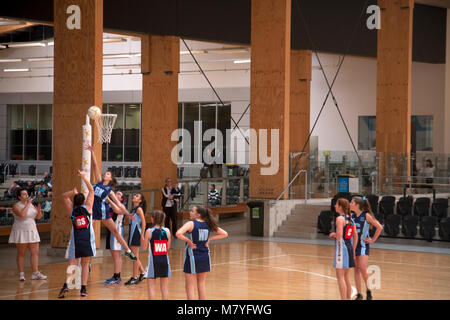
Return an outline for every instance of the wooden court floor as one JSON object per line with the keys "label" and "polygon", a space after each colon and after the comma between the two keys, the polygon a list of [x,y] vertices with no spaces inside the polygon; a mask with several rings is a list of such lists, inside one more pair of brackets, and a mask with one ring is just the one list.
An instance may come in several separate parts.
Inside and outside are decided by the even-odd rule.
{"label": "wooden court floor", "polygon": [[[339,299],[339,295],[335,273],[332,267],[334,250],[332,246],[259,241],[244,241],[237,242],[210,244],[212,271],[207,275],[207,299],[219,300],[236,299],[240,300],[253,299],[322,300]],[[450,299],[450,255],[373,249],[369,261],[369,265],[379,269],[379,289],[373,290],[374,299],[446,299]],[[48,280],[31,280],[31,271],[29,267],[25,269],[27,279],[24,283],[19,281],[16,269],[0,269],[0,300],[38,299],[43,300],[55,300],[65,279],[66,263],[53,263],[40,266],[40,270],[48,276]],[[79,297],[79,290],[74,289],[69,292],[65,299],[75,299],[106,300],[115,299],[136,300],[147,299],[147,286],[145,281],[137,285],[127,286],[123,284],[131,275],[132,262],[123,256],[122,284],[107,286],[103,284],[104,280],[112,276],[113,270],[112,257],[93,258],[92,271],[87,288],[88,296],[84,298]],[[177,248],[170,251],[170,258],[172,273],[169,284],[170,299],[186,299],[182,269],[184,250]],[[142,253],[140,258],[145,268],[147,264],[147,253]],[[352,270],[352,283],[354,283]]]}

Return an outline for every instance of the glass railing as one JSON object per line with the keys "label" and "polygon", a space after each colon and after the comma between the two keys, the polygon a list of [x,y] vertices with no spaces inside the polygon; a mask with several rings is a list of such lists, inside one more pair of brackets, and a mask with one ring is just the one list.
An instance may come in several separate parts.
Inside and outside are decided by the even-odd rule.
{"label": "glass railing", "polygon": [[[315,153],[291,154],[290,159],[290,182],[300,170],[307,170],[307,178],[301,173],[293,183],[289,193],[291,199],[303,199],[305,194],[305,179],[306,181],[307,194],[309,198],[326,198],[331,197],[339,191],[338,176],[347,175],[358,179],[357,193],[364,194],[376,194],[381,195],[410,193],[408,194],[421,193],[425,194],[438,193],[450,193],[450,154],[430,153],[418,153],[410,156],[399,153],[378,153],[374,151],[359,151],[359,159],[355,152],[332,151],[320,151]],[[434,169],[427,168],[426,163],[430,159]],[[432,171],[432,178],[429,172]]]}

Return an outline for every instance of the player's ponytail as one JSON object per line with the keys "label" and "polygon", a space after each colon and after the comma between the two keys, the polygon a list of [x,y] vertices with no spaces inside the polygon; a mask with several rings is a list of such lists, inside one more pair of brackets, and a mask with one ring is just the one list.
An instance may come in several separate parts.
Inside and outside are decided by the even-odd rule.
{"label": "player's ponytail", "polygon": [[210,229],[212,231],[216,232],[218,229],[218,224],[214,217],[213,217],[212,213],[210,209],[202,206],[195,206],[197,213],[199,213],[201,217],[201,219],[205,221]]}
{"label": "player's ponytail", "polygon": [[[374,215],[371,208],[370,203],[366,197],[362,197],[356,196],[351,199],[359,206],[359,207],[362,212],[365,212],[370,215],[373,220],[377,220]],[[372,228],[373,227],[371,223],[370,228]]]}
{"label": "player's ponytail", "polygon": [[344,198],[339,198],[336,203],[341,207],[345,216],[346,224],[351,224],[351,218],[350,205],[348,200]]}

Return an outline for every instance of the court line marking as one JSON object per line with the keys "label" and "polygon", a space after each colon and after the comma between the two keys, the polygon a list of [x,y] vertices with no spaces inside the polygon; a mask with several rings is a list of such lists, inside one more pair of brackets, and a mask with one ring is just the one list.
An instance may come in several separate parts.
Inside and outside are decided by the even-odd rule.
{"label": "court line marking", "polygon": [[[267,259],[280,257],[284,257],[289,256],[288,254],[284,254],[282,255],[278,255],[263,257],[247,259],[243,259],[239,260],[220,263],[215,264],[211,264],[211,266],[217,266],[236,263],[248,261],[251,261]],[[32,293],[37,293],[48,292],[57,290],[61,290],[61,287],[56,287],[54,288],[50,288],[33,291],[21,293],[19,294],[15,294],[0,296],[0,299],[14,297],[26,295],[28,295]],[[90,285],[102,283],[103,284],[105,280],[99,280],[101,281],[97,281],[88,283],[88,287]],[[182,269],[174,269],[176,270],[171,270],[171,272],[179,272],[184,270]],[[33,280],[36,281],[47,281],[45,280]]]}
{"label": "court line marking", "polygon": [[[439,266],[420,264],[415,264],[399,262],[387,261],[383,261],[370,259],[369,263],[370,262],[374,262],[382,264],[390,264],[405,265],[418,267],[429,268],[439,268],[450,269],[450,266]],[[306,255],[298,254],[290,254],[288,255],[295,256],[299,256],[316,258],[327,259],[333,259],[333,257],[323,256]]]}
{"label": "court line marking", "polygon": [[[303,270],[293,269],[284,267],[274,266],[259,265],[242,263],[232,263],[234,264],[238,264],[248,266],[256,266],[269,268],[278,269],[286,271],[299,272],[308,274],[325,278],[337,281],[337,278],[330,276],[317,273]],[[352,286],[352,290],[351,297],[354,297],[357,293],[356,287]]]}

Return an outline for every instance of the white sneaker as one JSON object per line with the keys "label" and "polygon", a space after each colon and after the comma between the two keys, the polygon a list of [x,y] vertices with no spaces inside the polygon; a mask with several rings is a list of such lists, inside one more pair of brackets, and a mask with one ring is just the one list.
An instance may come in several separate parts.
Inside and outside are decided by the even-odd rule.
{"label": "white sneaker", "polygon": [[38,271],[32,274],[32,280],[46,280],[47,278],[47,276],[46,276],[41,273],[39,272],[41,271]]}
{"label": "white sneaker", "polygon": [[19,275],[19,281],[25,281],[25,276],[24,272],[20,272]]}

